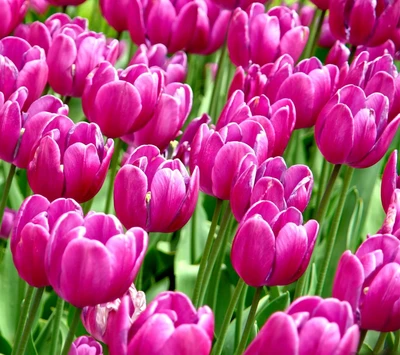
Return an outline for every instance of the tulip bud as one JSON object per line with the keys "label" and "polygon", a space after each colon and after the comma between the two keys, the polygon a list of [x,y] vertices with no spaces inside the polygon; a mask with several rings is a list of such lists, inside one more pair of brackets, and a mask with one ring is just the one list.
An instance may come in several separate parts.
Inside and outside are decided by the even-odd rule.
{"label": "tulip bud", "polygon": [[197,355],[208,355],[210,352],[214,335],[214,317],[212,311],[208,306],[203,306],[196,310],[187,296],[179,292],[163,292],[156,297],[140,315],[132,325],[129,331],[129,341],[127,353],[131,355],[168,353],[175,354],[188,355],[193,354],[194,348]]}
{"label": "tulip bud", "polygon": [[155,146],[147,145],[136,149],[123,167],[119,170],[115,178],[114,195],[114,203],[117,217],[121,220],[125,227],[139,226],[150,232],[157,232],[170,233],[182,228],[189,220],[193,213],[197,202],[199,185],[199,173],[197,167],[190,178],[181,160],[165,160]]}
{"label": "tulip bud", "polygon": [[256,287],[267,286],[288,285],[300,278],[308,266],[315,243],[319,227],[318,222],[310,220],[303,226],[303,219],[300,211],[293,207],[281,212],[271,201],[260,201],[250,208],[240,224],[233,241],[231,255],[232,264],[235,270],[248,285]]}
{"label": "tulip bud", "polygon": [[329,51],[325,61],[326,64],[330,64],[335,65],[340,68],[342,65],[348,61],[350,54],[350,50],[342,42],[338,41],[336,41],[334,45]]}
{"label": "tulip bud", "polygon": [[0,0],[1,17],[2,19],[0,23],[0,39],[10,34],[15,28],[18,24],[22,22],[25,15],[27,11],[29,1],[25,0]]}
{"label": "tulip bud", "polygon": [[68,355],[103,355],[103,352],[101,344],[96,341],[92,338],[87,336],[82,336],[78,338],[72,343],[72,344],[70,349],[68,353]]}
{"label": "tulip bud", "polygon": [[85,2],[87,0],[47,0],[51,5],[58,6],[77,6]]}
{"label": "tulip bud", "polygon": [[47,11],[49,4],[47,0],[30,0],[30,7],[31,9],[39,14],[43,14]]}
{"label": "tulip bud", "polygon": [[128,30],[129,11],[129,7],[130,1],[128,0],[100,0],[100,9],[103,16],[109,25],[115,29],[118,33]]}
{"label": "tulip bud", "polygon": [[330,5],[331,0],[311,0],[312,3],[320,9],[324,10],[328,10]]}
{"label": "tulip bud", "polygon": [[379,161],[386,152],[395,134],[400,123],[400,115],[388,124],[388,113],[389,99],[380,93],[373,93],[367,97],[362,89],[353,85],[347,85],[339,90],[328,102],[319,115],[315,129],[315,137],[317,145],[324,157],[332,164],[345,164],[355,168],[365,168],[373,165]]}
{"label": "tulip bud", "polygon": [[297,299],[293,302],[286,312],[278,312],[273,314],[262,328],[255,339],[246,350],[245,355],[278,354],[294,355],[297,354],[337,354],[348,355],[356,353],[360,336],[359,328],[354,322],[353,316],[351,312],[351,308],[347,302],[341,302],[333,298],[323,299],[319,297],[308,296]]}
{"label": "tulip bud", "polygon": [[81,208],[73,199],[60,199],[50,202],[44,197],[40,195],[34,195],[25,199],[16,215],[14,227],[11,239],[11,249],[15,266],[21,278],[34,287],[43,287],[49,285],[48,277],[45,270],[45,255],[48,242],[51,234],[58,219],[64,214],[68,212],[73,211],[79,215],[84,215]]}
{"label": "tulip bud", "polygon": [[20,38],[14,37],[7,37],[0,40],[0,71],[2,75],[0,79],[0,91],[4,94],[4,98],[8,99],[12,93],[24,85],[28,90],[28,95],[25,102],[24,109],[28,108],[33,102],[41,96],[47,82],[48,76],[48,68],[46,61],[44,50],[36,46],[31,47],[28,42]]}
{"label": "tulip bud", "polygon": [[267,81],[267,77],[261,72],[260,67],[256,64],[252,64],[249,68],[246,75],[243,67],[239,66],[236,70],[228,91],[228,98],[230,98],[236,90],[240,90],[244,92],[245,96],[245,100],[248,101],[252,98],[256,96],[261,96],[262,93]]}
{"label": "tulip bud", "polygon": [[[74,125],[72,121],[66,116],[59,116],[47,125],[43,135],[38,144],[29,163],[27,174],[29,185],[35,193],[41,194],[51,200],[60,197],[71,197],[81,203],[92,199],[100,189],[106,177],[114,148],[113,139],[108,139],[105,145],[99,128],[96,124],[83,122]],[[50,177],[52,181],[51,185],[46,183]]]}
{"label": "tulip bud", "polygon": [[376,233],[381,234],[391,234],[398,238],[400,237],[400,189],[396,188],[392,194],[390,202],[386,210],[386,216],[381,229]]}
{"label": "tulip bud", "polygon": [[384,332],[396,331],[400,329],[400,310],[398,306],[400,298],[400,241],[392,235],[386,234],[379,234],[370,237],[362,243],[354,255],[350,251],[346,251],[341,257],[335,277],[332,295],[338,299],[348,301],[352,307],[355,314],[359,314],[361,325],[361,329],[368,330],[374,330]]}
{"label": "tulip bud", "polygon": [[70,212],[63,215],[56,224],[50,237],[46,253],[45,264],[48,280],[58,295],[78,308],[111,302],[125,294],[131,285],[141,265],[147,248],[148,240],[148,234],[140,228],[133,228],[124,233],[122,225],[115,216],[91,212],[84,218],[76,212]]}
{"label": "tulip bud", "polygon": [[16,213],[17,212],[6,207],[4,213],[1,223],[0,228],[0,238],[7,239],[9,238],[12,229],[13,229]]}

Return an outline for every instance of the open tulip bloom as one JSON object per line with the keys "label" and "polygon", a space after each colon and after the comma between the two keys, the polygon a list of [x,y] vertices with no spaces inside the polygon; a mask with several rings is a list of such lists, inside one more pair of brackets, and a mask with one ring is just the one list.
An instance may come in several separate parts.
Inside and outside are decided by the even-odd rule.
{"label": "open tulip bloom", "polygon": [[400,181],[397,164],[400,135],[400,0],[293,0],[287,1],[215,0],[0,0],[0,354],[75,355],[348,355],[400,353]]}

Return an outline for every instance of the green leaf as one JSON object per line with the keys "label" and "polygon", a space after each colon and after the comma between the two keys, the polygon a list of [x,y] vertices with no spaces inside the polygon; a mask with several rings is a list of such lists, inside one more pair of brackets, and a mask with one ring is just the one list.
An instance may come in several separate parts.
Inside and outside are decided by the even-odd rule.
{"label": "green leaf", "polygon": [[11,354],[12,350],[11,345],[7,342],[8,341],[1,336],[0,337],[0,354],[9,355]]}
{"label": "green leaf", "polygon": [[151,285],[151,286],[146,292],[146,300],[147,304],[150,302],[160,293],[168,290],[170,282],[168,278],[165,278]]}
{"label": "green leaf", "polygon": [[38,353],[35,346],[32,335],[32,333],[31,333],[28,339],[26,350],[26,353],[30,355],[38,355]]}
{"label": "green leaf", "polygon": [[199,265],[191,265],[183,261],[178,262],[178,264],[175,264],[175,274],[176,290],[184,293],[191,298],[193,292],[196,279],[199,268]]}
{"label": "green leaf", "polygon": [[257,313],[256,317],[257,323],[259,328],[261,328],[272,314],[279,311],[283,311],[289,306],[290,302],[290,295],[288,291],[287,291],[280,296],[269,303],[264,303],[264,305]]}
{"label": "green leaf", "polygon": [[313,263],[311,269],[311,274],[309,278],[309,285],[307,294],[310,295],[315,295],[317,286],[318,279],[317,268],[316,270],[316,265],[317,264]]}

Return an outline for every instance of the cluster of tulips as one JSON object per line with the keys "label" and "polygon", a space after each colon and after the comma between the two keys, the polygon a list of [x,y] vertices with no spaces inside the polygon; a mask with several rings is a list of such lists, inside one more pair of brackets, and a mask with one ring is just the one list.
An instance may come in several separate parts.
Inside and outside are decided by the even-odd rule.
{"label": "cluster of tulips", "polygon": [[372,354],[400,352],[400,181],[397,173],[400,115],[400,0],[354,0],[268,1],[262,4],[251,0],[0,0],[0,354],[96,355],[173,354],[185,355],[256,354]]}

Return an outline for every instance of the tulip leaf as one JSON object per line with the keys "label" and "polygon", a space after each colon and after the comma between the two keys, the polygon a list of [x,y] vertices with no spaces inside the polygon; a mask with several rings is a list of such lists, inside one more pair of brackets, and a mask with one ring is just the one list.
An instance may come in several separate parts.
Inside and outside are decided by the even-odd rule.
{"label": "tulip leaf", "polygon": [[32,333],[31,333],[28,339],[26,350],[26,353],[31,355],[38,355],[38,353],[33,340]]}
{"label": "tulip leaf", "polygon": [[198,265],[191,265],[183,261],[181,261],[175,264],[175,273],[176,291],[180,291],[184,293],[191,299],[194,288],[196,280],[199,267]]}
{"label": "tulip leaf", "polygon": [[11,354],[12,350],[11,346],[7,341],[6,339],[1,336],[0,337],[0,354],[8,355]]}
{"label": "tulip leaf", "polygon": [[311,269],[311,275],[309,276],[308,289],[307,295],[314,295],[316,292],[318,277],[317,272],[316,265],[317,264],[313,263]]}
{"label": "tulip leaf", "polygon": [[152,284],[150,288],[146,291],[146,300],[147,304],[153,300],[159,293],[166,291],[169,289],[170,282],[168,278],[164,278],[164,279]]}
{"label": "tulip leaf", "polygon": [[257,320],[258,327],[261,328],[272,314],[279,311],[283,311],[289,306],[290,302],[290,295],[288,291],[287,291],[280,296],[269,303],[265,303],[263,307],[257,312],[256,320]]}

